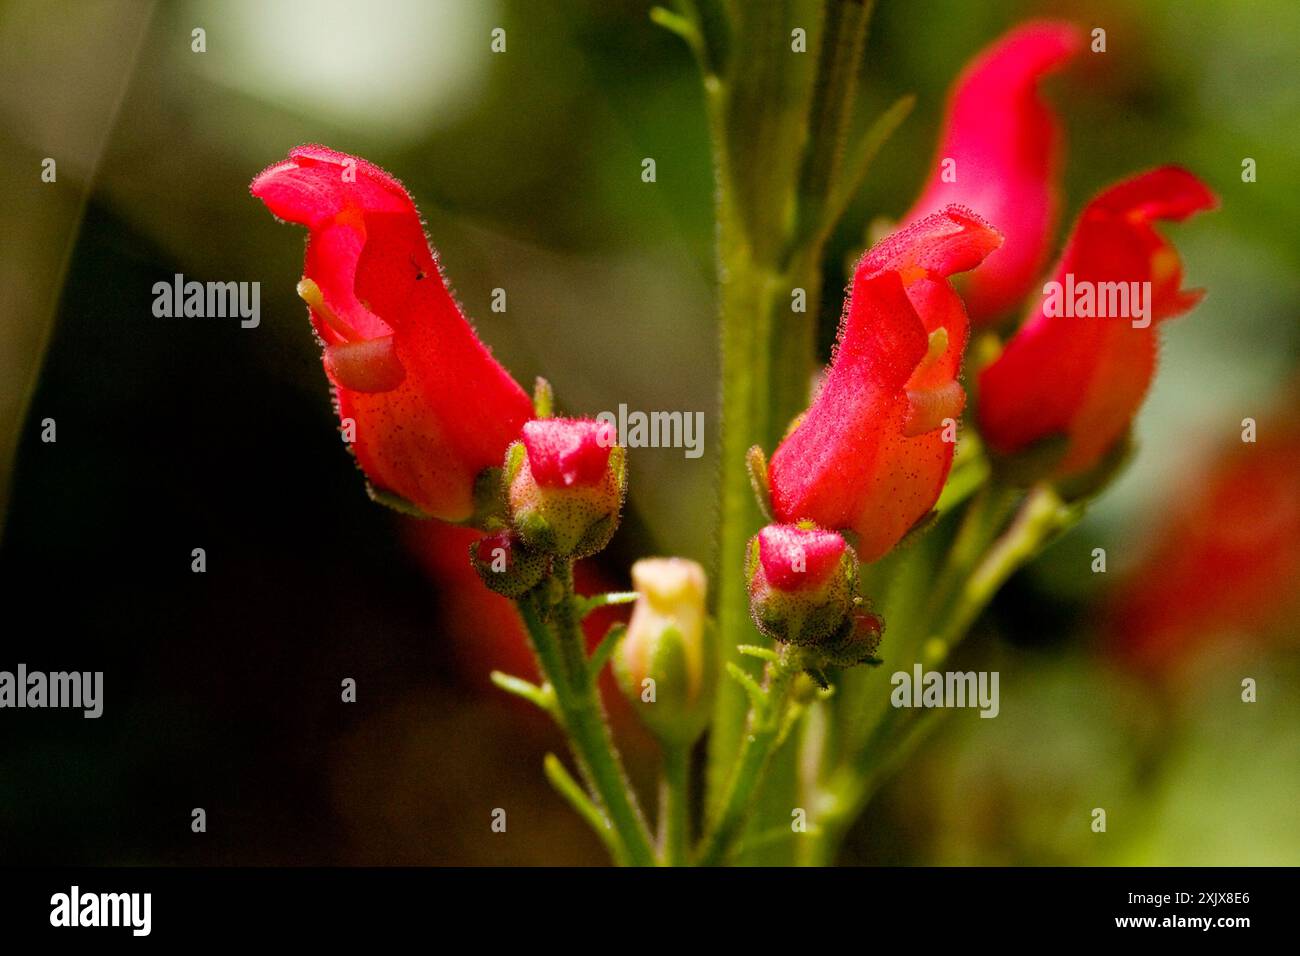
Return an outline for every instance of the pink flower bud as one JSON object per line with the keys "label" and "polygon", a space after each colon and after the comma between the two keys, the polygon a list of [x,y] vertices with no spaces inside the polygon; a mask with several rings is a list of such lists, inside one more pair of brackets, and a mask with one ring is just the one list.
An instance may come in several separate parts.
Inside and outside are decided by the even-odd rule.
{"label": "pink flower bud", "polygon": [[838,533],[809,526],[768,525],[751,540],[747,565],[751,611],[757,628],[772,639],[793,644],[819,644],[840,630],[855,602],[857,587],[857,558],[852,549]]}
{"label": "pink flower bud", "polygon": [[522,440],[512,445],[506,456],[505,478],[511,522],[523,541],[530,547],[549,555],[583,557],[603,549],[617,528],[625,487],[625,460],[623,448],[617,446],[612,425],[603,421],[549,418],[533,420],[523,425]]}

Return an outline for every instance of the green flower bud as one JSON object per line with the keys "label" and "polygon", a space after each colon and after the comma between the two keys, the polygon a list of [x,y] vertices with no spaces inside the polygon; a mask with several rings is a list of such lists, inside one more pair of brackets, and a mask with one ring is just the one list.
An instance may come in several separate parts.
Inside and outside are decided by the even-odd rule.
{"label": "green flower bud", "polygon": [[679,558],[657,558],[638,561],[632,567],[633,584],[639,595],[626,633],[614,651],[613,667],[618,683],[647,727],[665,744],[684,748],[694,742],[709,722],[718,669],[717,649],[705,611],[706,576],[699,563]]}
{"label": "green flower bud", "polygon": [[530,549],[522,543],[514,532],[507,529],[481,538],[470,546],[469,553],[472,566],[488,588],[509,598],[516,598],[535,587],[541,580],[546,571],[547,560],[545,556]]}

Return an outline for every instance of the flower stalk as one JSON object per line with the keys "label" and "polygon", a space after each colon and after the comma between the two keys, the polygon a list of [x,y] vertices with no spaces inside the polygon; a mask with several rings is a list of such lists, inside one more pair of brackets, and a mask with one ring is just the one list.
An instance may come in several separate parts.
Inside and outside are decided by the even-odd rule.
{"label": "flower stalk", "polygon": [[649,832],[608,727],[596,682],[597,675],[587,658],[581,626],[580,601],[573,590],[572,561],[558,561],[554,579],[559,585],[559,598],[552,604],[545,603],[545,585],[516,601],[541,671],[554,693],[554,716],[565,733],[582,776],[604,816],[604,828],[613,832],[611,840],[600,834],[615,851],[615,860],[626,865],[649,866],[657,863]]}

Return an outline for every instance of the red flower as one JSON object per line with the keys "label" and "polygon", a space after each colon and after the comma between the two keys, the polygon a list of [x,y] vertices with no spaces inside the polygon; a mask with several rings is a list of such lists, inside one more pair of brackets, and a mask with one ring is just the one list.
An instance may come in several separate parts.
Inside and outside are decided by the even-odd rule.
{"label": "red flower", "polygon": [[[1100,194],[1084,209],[1055,273],[1056,284],[1044,286],[1044,299],[1030,310],[1029,318],[979,380],[979,417],[983,436],[994,451],[1005,456],[1021,452],[1041,440],[1065,435],[1069,443],[1054,472],[1057,478],[1081,473],[1093,467],[1126,431],[1144,396],[1154,372],[1157,352],[1156,322],[1185,312],[1198,302],[1202,293],[1181,291],[1182,267],[1175,248],[1153,229],[1153,219],[1180,220],[1217,204],[1212,192],[1192,174],[1175,167],[1164,167],[1128,180]],[[1121,315],[1089,316],[1085,313],[1112,312],[1116,302],[1129,304]]]}
{"label": "red flower", "polygon": [[294,148],[286,161],[269,167],[254,180],[250,189],[277,217],[308,226],[309,238],[300,293],[309,303],[312,324],[324,345],[323,364],[334,389],[341,421],[356,423],[352,447],[358,463],[377,490],[403,498],[425,514],[454,522],[472,516],[474,481],[485,468],[500,467],[506,449],[533,411],[527,395],[496,361],[474,333],[444,283],[412,200],[398,181],[366,161],[315,145]]}
{"label": "red flower", "polygon": [[877,245],[859,261],[841,325],[835,355],[812,407],[774,453],[768,474],[776,518],[789,524],[808,519],[826,528],[855,530],[861,559],[869,562],[885,554],[934,505],[950,469],[953,451],[952,435],[944,435],[944,419],[957,419],[966,398],[957,378],[968,332],[965,309],[945,277],[977,266],[1002,240],[986,222],[959,207],[951,207],[916,223]]}
{"label": "red flower", "polygon": [[1004,234],[1006,242],[964,280],[960,288],[972,321],[977,324],[997,317],[1023,300],[1044,265],[1058,209],[1060,136],[1058,121],[1036,92],[1039,80],[1071,59],[1081,46],[1080,32],[1070,23],[1037,20],[1018,27],[987,48],[968,65],[952,91],[934,170],[911,211],[903,218],[906,225],[951,203],[965,205],[995,225]]}
{"label": "red flower", "polygon": [[1186,493],[1172,496],[1174,504],[1144,560],[1129,574],[1107,612],[1110,649],[1142,670],[1158,671],[1207,642],[1232,636],[1257,638],[1273,633],[1294,633],[1293,620],[1300,607],[1300,428],[1292,422],[1291,411],[1300,392],[1293,389],[1273,413],[1260,419],[1257,443],[1232,442],[1203,470],[1188,477]]}

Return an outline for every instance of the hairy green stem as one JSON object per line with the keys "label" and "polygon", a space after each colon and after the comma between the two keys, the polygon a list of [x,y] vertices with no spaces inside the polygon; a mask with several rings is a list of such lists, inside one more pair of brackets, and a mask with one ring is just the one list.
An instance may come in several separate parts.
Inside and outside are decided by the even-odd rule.
{"label": "hairy green stem", "polygon": [[582,777],[607,818],[605,823],[616,835],[612,843],[618,848],[617,863],[647,867],[657,863],[650,836],[608,728],[594,674],[587,661],[579,613],[573,590],[571,563],[565,562],[556,570],[564,591],[559,602],[549,608],[550,615],[543,617],[539,588],[517,602],[543,675],[553,689],[555,715],[567,737]]}
{"label": "hairy green stem", "polygon": [[660,837],[661,855],[665,864],[671,866],[681,866],[689,864],[690,827],[690,746],[665,745],[663,752],[663,774],[660,789]]}

